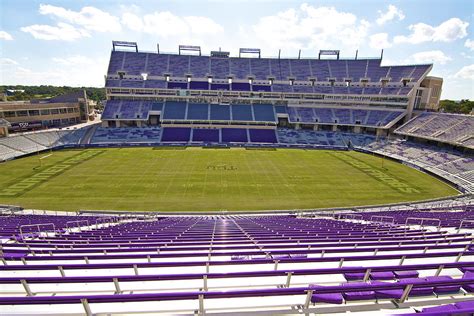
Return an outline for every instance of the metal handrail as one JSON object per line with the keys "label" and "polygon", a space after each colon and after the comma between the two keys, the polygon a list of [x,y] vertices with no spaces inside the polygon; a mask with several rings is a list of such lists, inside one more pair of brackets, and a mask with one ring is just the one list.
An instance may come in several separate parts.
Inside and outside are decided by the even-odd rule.
{"label": "metal handrail", "polygon": [[[388,216],[376,215],[372,215],[370,219],[371,222],[377,222],[384,223],[388,223],[393,225],[395,222],[395,220],[393,216]],[[391,221],[383,221],[383,219],[391,219]],[[376,220],[377,218],[381,219],[377,221]]]}
{"label": "metal handrail", "polygon": [[20,236],[23,241],[24,237],[23,229],[27,227],[37,227],[37,233],[38,235],[42,233],[43,232],[47,232],[50,230],[41,231],[41,227],[46,226],[52,226],[53,228],[52,232],[56,232],[56,227],[54,223],[42,223],[38,224],[34,224],[22,225],[20,227]]}

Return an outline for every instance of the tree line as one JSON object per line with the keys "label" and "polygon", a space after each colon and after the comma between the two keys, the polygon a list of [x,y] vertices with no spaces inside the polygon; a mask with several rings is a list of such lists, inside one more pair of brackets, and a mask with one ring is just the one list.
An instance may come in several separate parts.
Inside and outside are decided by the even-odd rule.
{"label": "tree line", "polygon": [[440,111],[447,113],[471,114],[470,113],[474,111],[473,110],[474,106],[474,101],[471,101],[467,99],[465,99],[460,101],[446,100],[441,100],[440,103]]}
{"label": "tree line", "polygon": [[53,97],[83,90],[85,89],[89,99],[99,102],[105,99],[105,88],[89,87],[80,87],[58,86],[45,85],[35,86],[13,85],[4,85],[0,87],[0,91],[6,93],[7,90],[24,90],[24,92],[19,91],[7,97],[7,101],[21,101],[35,99],[46,98]]}

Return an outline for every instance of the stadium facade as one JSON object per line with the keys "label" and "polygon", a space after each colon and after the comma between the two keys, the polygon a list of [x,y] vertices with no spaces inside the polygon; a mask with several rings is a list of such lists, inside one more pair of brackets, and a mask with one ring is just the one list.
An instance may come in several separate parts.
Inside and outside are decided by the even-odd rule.
{"label": "stadium facade", "polygon": [[[263,58],[259,49],[241,48],[238,57],[231,57],[228,52],[212,51],[209,56],[203,56],[199,46],[179,46],[179,54],[140,52],[135,42],[114,42],[106,79],[107,104],[102,117],[104,127],[145,126],[163,126],[163,141],[193,141],[194,130],[199,132],[197,138],[214,142],[238,141],[242,139],[234,129],[246,130],[249,138],[278,142],[274,131],[277,126],[332,131],[344,131],[385,135],[406,120],[412,117],[414,110],[437,109],[442,87],[442,79],[427,76],[432,68],[432,64],[381,66],[382,58],[369,58],[339,59],[339,51],[320,51],[318,58]],[[203,130],[220,130],[215,133]],[[166,128],[174,129],[167,133]]]}
{"label": "stadium facade", "polygon": [[[335,54],[336,59],[262,59],[258,49],[241,49],[240,54],[257,54],[256,58],[234,58],[221,51],[202,56],[198,47],[180,47],[179,55],[138,52],[136,43],[114,42],[106,82],[107,102],[103,116],[103,127],[92,125],[74,130],[52,130],[0,138],[0,161],[13,159],[49,149],[71,148],[215,144],[271,147],[351,149],[387,157],[450,182],[464,194],[427,201],[318,210],[273,210],[248,214],[213,212],[204,215],[102,211],[63,212],[30,210],[0,204],[0,288],[0,306],[7,315],[115,315],[144,313],[158,315],[290,315],[329,314],[472,315],[474,311],[474,199],[474,116],[424,112],[414,117],[420,109],[436,109],[442,85],[442,79],[427,76],[433,65],[381,66],[381,59],[340,60],[337,51],[324,51],[319,55]],[[76,162],[101,154],[101,149],[81,152],[68,159],[20,179],[8,191],[13,196],[56,176]],[[117,175],[108,182],[133,181],[113,166],[95,164],[94,170]],[[352,163],[402,190],[407,189],[381,173],[382,168],[369,168],[359,161]],[[60,194],[62,187],[57,185],[46,194]],[[92,180],[81,177],[79,191]],[[138,165],[140,173],[150,172],[150,166]],[[121,194],[120,199],[138,199],[135,195]],[[198,56],[181,54],[182,50],[196,51]],[[316,171],[303,164],[302,173]],[[8,128],[9,123],[0,118],[0,127]],[[135,49],[131,51],[115,50],[116,46]],[[327,188],[343,194],[339,186]],[[93,199],[104,199],[103,195],[93,194]],[[146,187],[149,191],[160,192],[155,187]],[[64,197],[76,201],[77,195]]]}

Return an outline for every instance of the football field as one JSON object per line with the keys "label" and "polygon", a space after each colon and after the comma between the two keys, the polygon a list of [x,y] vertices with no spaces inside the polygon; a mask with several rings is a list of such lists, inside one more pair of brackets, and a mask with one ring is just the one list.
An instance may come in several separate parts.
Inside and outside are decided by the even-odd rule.
{"label": "football field", "polygon": [[0,164],[0,204],[20,205],[26,208],[75,211],[82,210],[178,211],[285,210],[378,204],[420,200],[455,195],[459,192],[433,177],[398,163],[370,155],[356,152],[290,149],[244,149],[240,148],[222,149],[184,148],[107,148],[80,150],[64,150],[27,157]]}

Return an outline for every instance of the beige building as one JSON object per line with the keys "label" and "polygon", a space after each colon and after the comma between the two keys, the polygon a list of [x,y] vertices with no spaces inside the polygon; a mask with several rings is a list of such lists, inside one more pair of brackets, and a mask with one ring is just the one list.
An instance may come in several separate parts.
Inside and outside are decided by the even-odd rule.
{"label": "beige building", "polygon": [[41,129],[66,126],[88,121],[90,116],[93,112],[93,102],[88,101],[85,91],[81,91],[78,93],[74,93],[43,100],[0,102],[0,118],[8,121],[10,125],[8,129],[11,132]]}
{"label": "beige building", "polygon": [[416,91],[414,107],[415,110],[426,110],[437,111],[439,107],[439,103],[442,91],[443,79],[438,77],[428,76],[425,77]]}

